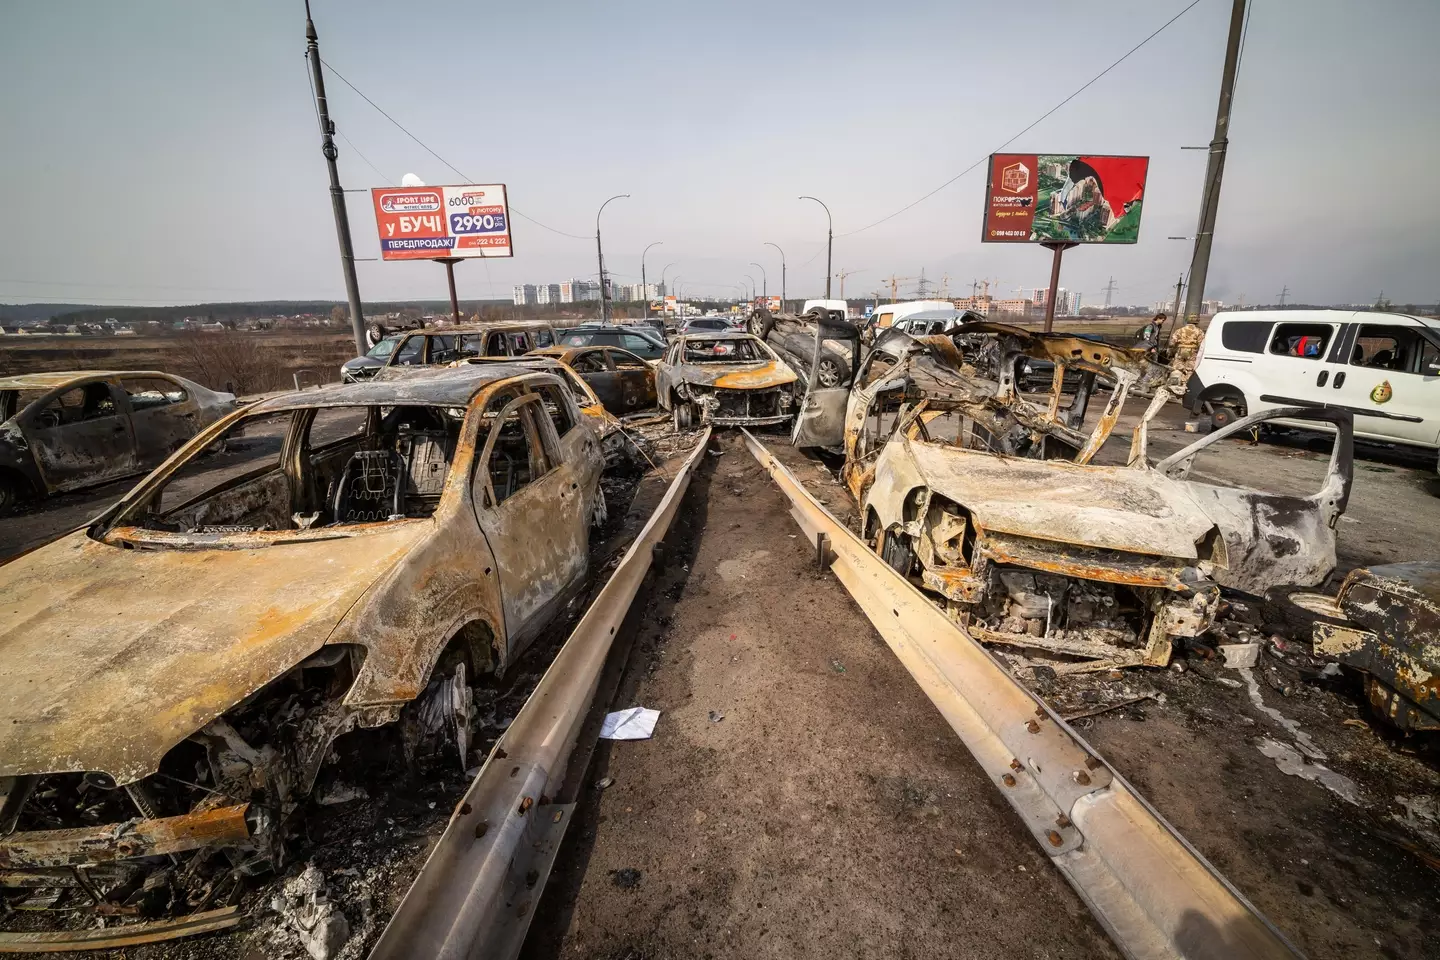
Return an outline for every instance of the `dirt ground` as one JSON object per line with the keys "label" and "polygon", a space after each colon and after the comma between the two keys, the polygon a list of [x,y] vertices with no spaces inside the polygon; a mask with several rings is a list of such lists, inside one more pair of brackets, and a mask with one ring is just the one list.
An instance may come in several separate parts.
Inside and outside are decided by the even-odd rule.
{"label": "dirt ground", "polygon": [[812,548],[796,535],[785,500],[732,433],[719,437],[717,456],[694,482],[679,530],[684,571],[653,616],[659,628],[633,654],[618,706],[642,705],[663,711],[653,740],[614,745],[596,758],[588,791],[582,819],[568,835],[527,941],[524,957],[668,958],[673,957],[992,957],[999,954],[1044,957],[1116,956],[1103,932],[1033,842],[964,748],[834,578],[817,572]]}

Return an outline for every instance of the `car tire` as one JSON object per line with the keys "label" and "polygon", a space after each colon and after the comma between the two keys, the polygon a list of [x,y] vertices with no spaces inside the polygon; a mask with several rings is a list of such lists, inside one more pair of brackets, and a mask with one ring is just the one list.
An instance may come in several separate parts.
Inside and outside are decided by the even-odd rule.
{"label": "car tire", "polygon": [[672,418],[676,432],[688,432],[694,424],[693,404],[675,399],[672,403]]}
{"label": "car tire", "polygon": [[15,476],[0,472],[0,516],[6,515],[13,511],[25,491]]}
{"label": "car tire", "polygon": [[844,361],[832,356],[822,356],[818,366],[817,377],[820,388],[832,388],[837,387],[844,383],[848,375],[848,368]]}

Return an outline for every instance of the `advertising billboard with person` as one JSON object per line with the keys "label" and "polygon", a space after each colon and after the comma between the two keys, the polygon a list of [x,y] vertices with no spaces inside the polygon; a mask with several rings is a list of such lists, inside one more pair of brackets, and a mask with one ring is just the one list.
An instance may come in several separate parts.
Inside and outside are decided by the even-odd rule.
{"label": "advertising billboard with person", "polygon": [[1136,243],[1138,236],[1149,157],[1077,155],[994,154],[990,159],[982,240],[988,242],[1073,243]]}

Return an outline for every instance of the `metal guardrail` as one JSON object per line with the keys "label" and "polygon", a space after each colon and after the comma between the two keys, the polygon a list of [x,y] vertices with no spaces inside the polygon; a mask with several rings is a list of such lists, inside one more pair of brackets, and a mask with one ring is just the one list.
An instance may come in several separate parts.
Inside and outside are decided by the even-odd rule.
{"label": "metal guardrail", "polygon": [[518,954],[575,805],[550,802],[561,787],[570,756],[589,711],[613,640],[652,562],[653,550],[669,529],[698,460],[703,457],[711,434],[708,428],[676,474],[655,511],[509,727],[496,744],[371,953],[370,960],[407,960],[413,958],[509,960]]}
{"label": "metal guardrail", "polygon": [[747,430],[746,445],[791,501],[793,517],[908,671],[954,729],[1045,852],[1127,957],[1149,960],[1263,960],[1298,957],[1300,952],[1059,716],[1015,679],[979,644],[817,502]]}

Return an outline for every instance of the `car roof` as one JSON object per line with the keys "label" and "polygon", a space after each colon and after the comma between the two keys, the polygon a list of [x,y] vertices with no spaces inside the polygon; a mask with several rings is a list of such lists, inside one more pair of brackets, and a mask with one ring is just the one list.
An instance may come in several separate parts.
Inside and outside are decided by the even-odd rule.
{"label": "car roof", "polygon": [[136,370],[118,371],[96,370],[86,371],[60,371],[24,374],[5,377],[0,377],[0,390],[42,390],[54,388],[72,382],[87,379],[101,379],[118,376],[135,377],[161,376],[171,378],[176,378],[174,374],[169,374],[158,371]]}
{"label": "car roof", "polygon": [[327,385],[319,390],[292,392],[255,403],[248,409],[252,412],[269,412],[316,407],[387,405],[414,405],[457,406],[466,405],[474,395],[490,384],[518,376],[542,375],[532,366],[498,362],[492,365],[467,365],[463,367],[424,366],[407,376],[384,380],[367,380],[356,383]]}
{"label": "car roof", "polygon": [[412,334],[444,335],[544,328],[550,328],[551,324],[547,321],[532,320],[516,321],[485,321],[419,328],[404,332]]}
{"label": "car roof", "polygon": [[1223,322],[1239,320],[1304,322],[1308,320],[1322,322],[1355,322],[1396,323],[1402,325],[1410,322],[1433,329],[1440,329],[1440,320],[1420,316],[1381,311],[1336,309],[1301,309],[1297,310],[1267,310],[1221,311],[1214,316],[1213,320]]}

